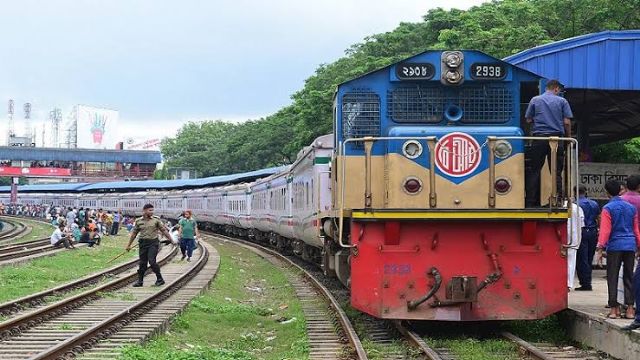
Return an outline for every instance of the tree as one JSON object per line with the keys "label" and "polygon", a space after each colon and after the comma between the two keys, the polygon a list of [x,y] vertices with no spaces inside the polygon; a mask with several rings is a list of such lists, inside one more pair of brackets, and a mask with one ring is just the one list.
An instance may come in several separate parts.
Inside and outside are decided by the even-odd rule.
{"label": "tree", "polygon": [[420,52],[431,49],[477,49],[495,57],[501,58],[538,45],[578,35],[605,30],[633,29],[640,27],[640,0],[493,0],[465,11],[456,9],[446,10],[439,8],[430,10],[419,23],[402,23],[392,31],[366,37],[363,41],[348,48],[343,57],[330,64],[322,64],[305,82],[303,88],[292,95],[292,103],[266,118],[235,124],[213,121],[186,124],[174,138],[163,141],[162,152],[170,165],[194,169],[206,176],[251,170],[295,161],[295,154],[315,138],[332,131],[332,105],[334,92],[338,84]]}

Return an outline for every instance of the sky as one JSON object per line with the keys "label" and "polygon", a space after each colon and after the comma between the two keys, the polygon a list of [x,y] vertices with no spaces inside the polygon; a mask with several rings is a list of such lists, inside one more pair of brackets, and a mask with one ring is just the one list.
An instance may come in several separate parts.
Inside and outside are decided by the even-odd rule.
{"label": "sky", "polygon": [[[319,1],[287,0],[254,1],[242,0],[102,0],[23,0],[4,2],[0,17],[0,118],[4,118],[0,139],[6,134],[6,101],[14,99],[16,106],[16,130],[19,136],[23,131],[23,103],[32,103],[32,125],[37,126],[39,147],[43,124],[45,128],[45,145],[50,145],[49,112],[53,107],[61,108],[66,117],[76,103],[119,110],[119,138],[172,136],[186,121],[209,119],[240,121],[266,116],[289,104],[291,94],[302,88],[304,82],[320,64],[332,62],[343,55],[345,49],[369,35],[393,30],[400,22],[418,22],[430,8],[440,7],[449,8],[455,2],[442,0],[325,0]],[[484,2],[480,0],[457,0],[454,7],[465,9]]]}

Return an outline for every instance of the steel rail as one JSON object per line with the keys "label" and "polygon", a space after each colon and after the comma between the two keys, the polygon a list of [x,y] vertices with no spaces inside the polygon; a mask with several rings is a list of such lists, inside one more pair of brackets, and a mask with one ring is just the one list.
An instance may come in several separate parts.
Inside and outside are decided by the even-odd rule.
{"label": "steel rail", "polygon": [[[43,253],[51,251],[61,249],[55,247],[48,243],[45,245],[41,245],[36,247],[24,249],[25,248],[19,248],[14,251],[5,253],[0,255],[0,262],[21,258],[36,254]],[[48,241],[48,239],[41,239],[41,241],[45,240]]]}
{"label": "steel rail", "polygon": [[[24,224],[17,221],[9,221],[14,226],[11,230],[0,235],[0,243],[4,245],[11,242],[12,240],[16,240],[17,238],[25,235],[29,233],[29,228]],[[8,221],[5,218],[0,219],[6,222]]]}
{"label": "steel rail", "polygon": [[64,359],[78,355],[90,348],[99,341],[107,338],[133,320],[141,316],[159,303],[163,301],[185,284],[204,267],[208,259],[209,255],[208,249],[201,244],[197,244],[201,249],[201,255],[197,262],[189,271],[182,274],[165,286],[161,288],[158,292],[132,305],[74,336],[63,341],[31,358],[32,360],[45,359]]}
{"label": "steel rail", "polygon": [[284,262],[288,265],[301,272],[304,276],[311,284],[329,303],[332,309],[336,314],[339,322],[356,354],[357,358],[361,360],[366,360],[368,357],[356,332],[348,317],[338,302],[328,289],[323,285],[308,271],[285,256],[269,248],[244,240],[203,231],[202,232],[212,237],[230,241],[237,243],[242,246],[260,251],[269,255],[275,257]]}
{"label": "steel rail", "polygon": [[[137,278],[137,273],[134,272],[126,276],[116,279],[94,288],[56,302],[32,312],[15,317],[0,323],[0,340],[6,339],[13,335],[17,335],[23,331],[49,319],[60,315],[66,313],[79,306],[100,297],[99,293],[112,291],[123,287],[127,285]],[[177,247],[174,246],[170,254],[157,263],[162,266],[177,254]]]}
{"label": "steel rail", "polygon": [[415,332],[409,329],[403,325],[401,321],[397,320],[393,321],[393,323],[396,328],[405,338],[408,342],[417,348],[426,356],[428,360],[443,360],[443,358],[433,349]]}
{"label": "steel rail", "polygon": [[[58,295],[77,289],[91,285],[97,282],[104,277],[121,273],[137,266],[138,258],[135,258],[129,261],[112,267],[100,272],[92,274],[74,281],[67,283],[36,293],[0,304],[0,315],[9,315],[29,307],[33,307],[44,304],[47,297]],[[167,257],[172,256],[170,251],[160,261]]]}
{"label": "steel rail", "polygon": [[538,360],[554,360],[555,358],[550,356],[546,354],[541,350],[535,346],[524,340],[509,332],[501,332],[500,335],[504,338],[514,343],[519,346],[519,348],[525,352],[525,354]]}
{"label": "steel rail", "polygon": [[18,252],[22,250],[29,249],[46,245],[49,245],[49,238],[40,238],[42,239],[37,239],[25,242],[19,243],[10,244],[4,247],[0,247],[0,255]]}

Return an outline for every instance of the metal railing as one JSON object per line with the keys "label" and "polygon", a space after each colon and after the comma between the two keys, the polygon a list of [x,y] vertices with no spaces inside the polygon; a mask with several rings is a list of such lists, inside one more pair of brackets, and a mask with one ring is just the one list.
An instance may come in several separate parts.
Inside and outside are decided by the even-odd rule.
{"label": "metal railing", "polygon": [[[496,176],[495,171],[495,143],[500,140],[548,141],[551,149],[550,161],[551,192],[549,198],[549,209],[564,207],[563,203],[558,203],[558,192],[556,180],[557,176],[557,167],[558,147],[560,142],[567,143],[570,148],[565,153],[565,188],[569,194],[574,185],[574,197],[567,198],[569,202],[578,199],[577,181],[579,177],[578,166],[578,143],[576,139],[563,137],[506,136],[488,136],[486,140],[477,151],[482,151],[483,146],[488,145],[489,157],[488,207],[495,208],[496,190],[494,185]],[[354,247],[354,245],[343,243],[345,204],[346,170],[346,144],[359,142],[364,143],[365,163],[365,189],[364,200],[365,209],[370,209],[373,203],[372,184],[372,163],[371,154],[374,141],[395,141],[410,140],[423,141],[427,143],[430,170],[429,175],[429,208],[436,208],[437,202],[435,160],[435,149],[437,141],[437,136],[413,137],[409,136],[395,137],[368,137],[351,138],[339,143],[338,150],[338,155],[340,159],[339,170],[340,186],[339,184],[340,196],[338,223],[338,241],[340,246],[346,248]],[[570,202],[567,207],[570,218],[572,209]],[[463,156],[469,156],[474,155],[470,153]]]}

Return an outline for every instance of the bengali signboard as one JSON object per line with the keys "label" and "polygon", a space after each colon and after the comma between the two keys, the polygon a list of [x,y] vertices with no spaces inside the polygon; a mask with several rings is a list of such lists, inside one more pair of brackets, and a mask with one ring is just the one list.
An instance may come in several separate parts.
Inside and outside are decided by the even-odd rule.
{"label": "bengali signboard", "polygon": [[640,174],[640,165],[635,164],[594,163],[579,163],[580,180],[579,178],[580,183],[586,186],[589,197],[596,199],[609,199],[604,189],[604,184],[611,179],[616,179],[625,182],[628,176],[634,174]]}
{"label": "bengali signboard", "polygon": [[89,149],[114,149],[118,140],[118,125],[119,115],[118,111],[81,105],[77,105],[77,147]]}
{"label": "bengali signboard", "polygon": [[129,137],[123,142],[124,150],[138,150],[159,151],[160,147],[161,140],[157,138],[153,138],[151,139],[147,138],[135,137]]}
{"label": "bengali signboard", "polygon": [[27,167],[0,166],[0,177],[5,176],[15,176],[38,177],[50,177],[71,176],[71,170],[64,168],[42,167],[37,168]]}

